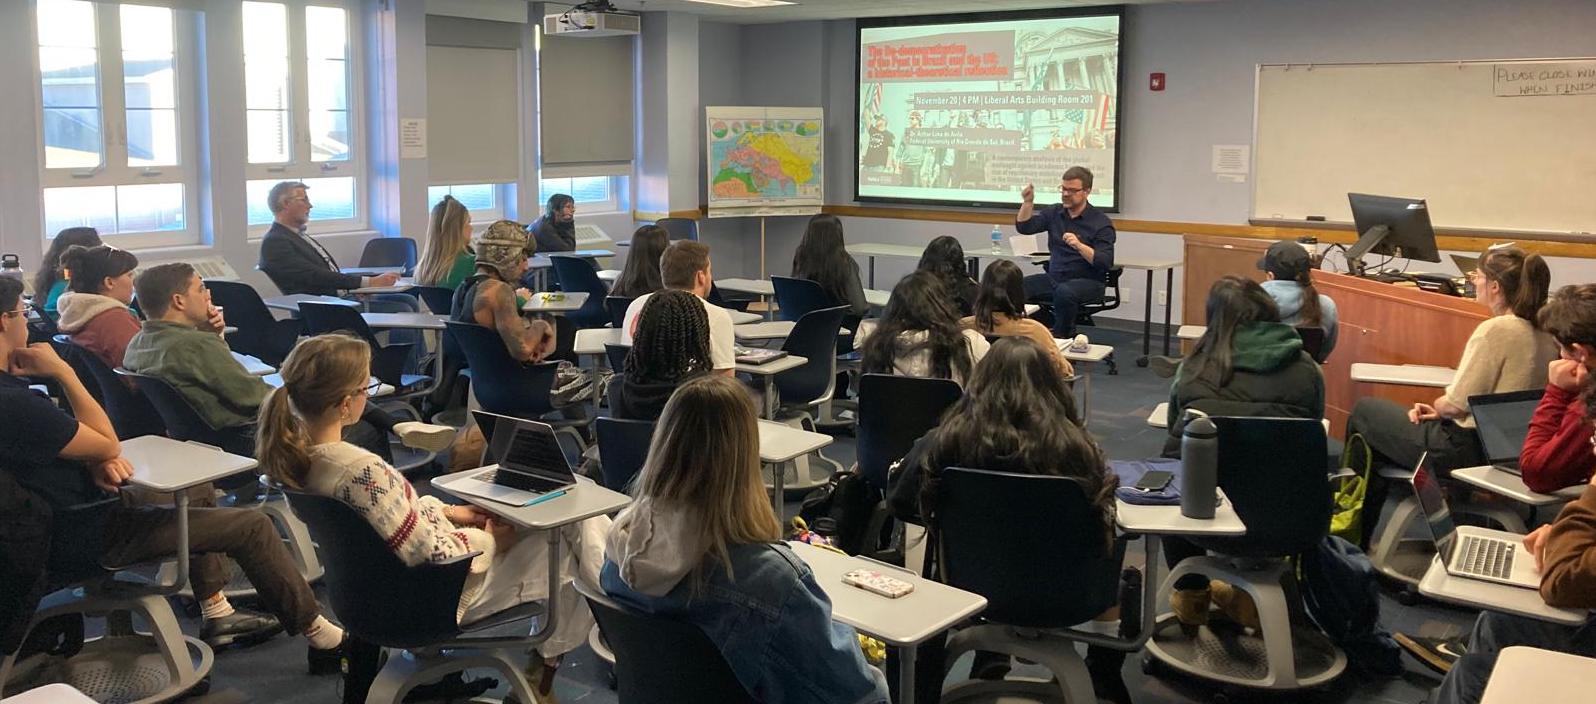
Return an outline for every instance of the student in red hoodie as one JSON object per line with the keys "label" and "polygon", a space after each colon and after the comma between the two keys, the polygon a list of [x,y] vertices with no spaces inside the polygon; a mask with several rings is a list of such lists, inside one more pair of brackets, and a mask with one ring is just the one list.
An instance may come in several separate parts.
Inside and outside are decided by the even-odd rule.
{"label": "student in red hoodie", "polygon": [[139,260],[129,252],[103,244],[93,247],[71,246],[61,257],[62,264],[74,273],[69,283],[70,290],[58,299],[57,308],[60,314],[59,326],[62,331],[70,335],[74,343],[93,353],[108,366],[114,368],[122,366],[125,350],[132,337],[139,332],[141,323],[128,307],[134,297],[133,272]]}
{"label": "student in red hoodie", "polygon": [[1519,463],[1524,483],[1533,491],[1545,493],[1588,482],[1596,470],[1596,455],[1592,454],[1589,442],[1596,428],[1586,417],[1586,402],[1581,393],[1596,368],[1596,283],[1562,287],[1538,313],[1539,326],[1557,340],[1561,357],[1549,363],[1547,388],[1531,420]]}

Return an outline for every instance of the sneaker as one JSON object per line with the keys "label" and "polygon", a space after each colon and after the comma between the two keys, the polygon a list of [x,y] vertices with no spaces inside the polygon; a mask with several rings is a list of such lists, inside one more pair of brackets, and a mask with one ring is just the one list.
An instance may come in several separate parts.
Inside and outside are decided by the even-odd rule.
{"label": "sneaker", "polygon": [[411,421],[396,423],[393,427],[393,432],[406,447],[437,453],[449,449],[453,444],[457,431],[454,427]]}
{"label": "sneaker", "polygon": [[214,649],[219,649],[235,645],[242,646],[254,645],[269,639],[283,630],[279,620],[273,616],[236,608],[233,614],[220,618],[206,619],[202,624],[199,635],[201,640]]}
{"label": "sneaker", "polygon": [[1398,632],[1392,636],[1400,646],[1415,658],[1433,670],[1443,675],[1448,673],[1455,662],[1468,651],[1463,641],[1458,639],[1432,638],[1410,635]]}
{"label": "sneaker", "polygon": [[1154,374],[1161,378],[1173,378],[1177,372],[1182,359],[1177,357],[1152,355],[1148,357],[1149,367]]}
{"label": "sneaker", "polygon": [[[334,674],[345,672],[345,659],[349,652],[349,638],[347,633],[339,645],[333,648],[323,649],[312,647],[307,647],[307,670],[309,675],[316,676]],[[370,667],[369,675],[374,677],[379,667]],[[359,665],[351,663],[350,670],[356,670],[360,669]],[[380,660],[380,648],[374,648],[375,652]]]}

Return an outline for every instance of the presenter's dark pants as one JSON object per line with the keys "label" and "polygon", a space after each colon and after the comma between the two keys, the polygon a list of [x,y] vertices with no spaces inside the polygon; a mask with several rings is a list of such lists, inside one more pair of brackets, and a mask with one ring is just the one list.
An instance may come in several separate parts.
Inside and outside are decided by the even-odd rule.
{"label": "presenter's dark pants", "polygon": [[1501,650],[1513,646],[1526,646],[1590,657],[1596,656],[1596,620],[1589,620],[1581,626],[1568,626],[1485,610],[1478,617],[1468,644],[1468,652],[1455,662],[1435,694],[1433,701],[1437,704],[1475,704],[1481,700],[1486,684]]}
{"label": "presenter's dark pants", "polygon": [[[1438,478],[1449,477],[1451,470],[1484,464],[1484,454],[1475,429],[1463,427],[1450,420],[1433,420],[1415,424],[1406,418],[1409,408],[1385,399],[1365,398],[1358,401],[1349,417],[1345,438],[1351,439],[1354,433],[1362,435],[1372,452],[1373,468],[1389,466],[1413,470],[1424,453],[1429,453],[1429,465]],[[1389,489],[1388,482],[1372,474],[1364,503],[1362,540],[1364,549],[1368,548]],[[1343,458],[1355,468],[1361,468],[1362,457]],[[1348,448],[1356,451],[1355,443],[1348,443]]]}
{"label": "presenter's dark pants", "polygon": [[1024,278],[1024,286],[1028,302],[1052,303],[1054,318],[1051,329],[1054,337],[1061,339],[1072,338],[1075,334],[1076,318],[1081,304],[1102,301],[1106,285],[1102,279],[1054,279],[1051,274],[1034,274]]}

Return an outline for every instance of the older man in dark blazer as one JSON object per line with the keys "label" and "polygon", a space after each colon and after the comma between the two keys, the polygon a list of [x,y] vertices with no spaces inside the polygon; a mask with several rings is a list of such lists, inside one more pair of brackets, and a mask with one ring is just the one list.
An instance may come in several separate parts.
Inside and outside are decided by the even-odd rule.
{"label": "older man in dark blazer", "polygon": [[268,205],[274,216],[274,222],[262,243],[258,265],[259,269],[268,276],[283,294],[339,295],[341,291],[370,286],[391,286],[398,280],[398,274],[392,273],[368,277],[342,273],[332,255],[305,232],[312,206],[307,194],[307,186],[301,182],[285,181],[275,185],[268,194]]}

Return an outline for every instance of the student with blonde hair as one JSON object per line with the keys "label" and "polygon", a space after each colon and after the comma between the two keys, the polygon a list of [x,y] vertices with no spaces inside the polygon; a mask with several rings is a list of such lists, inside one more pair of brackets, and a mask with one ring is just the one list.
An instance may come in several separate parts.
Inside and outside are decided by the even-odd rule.
{"label": "student with blonde hair", "polygon": [[[343,427],[358,421],[365,407],[369,382],[370,348],[364,341],[346,334],[330,334],[304,340],[290,353],[281,370],[284,386],[273,391],[261,407],[256,456],[271,478],[289,488],[338,499],[362,515],[408,566],[443,561],[475,552],[456,612],[459,622],[468,623],[518,604],[548,599],[548,542],[545,535],[520,531],[495,516],[468,506],[448,506],[434,497],[418,495],[407,479],[381,458],[341,439]],[[581,645],[595,622],[571,584],[583,564],[590,581],[597,581],[601,543],[611,521],[601,516],[561,529],[564,542],[560,608],[553,635],[539,646],[541,675],[532,677],[540,695],[550,692],[560,656]]]}
{"label": "student with blonde hair", "polygon": [[853,629],[833,622],[830,601],[807,565],[781,542],[781,526],[769,502],[761,478],[756,414],[750,394],[734,379],[706,374],[682,385],[665,405],[637,483],[636,500],[619,516],[608,538],[600,584],[608,595],[630,609],[689,621],[703,630],[719,649],[741,684],[755,700],[778,703],[886,702],[885,677],[865,663]]}
{"label": "student with blonde hair", "polygon": [[450,195],[445,195],[432,209],[420,261],[416,269],[416,282],[421,285],[453,289],[475,272],[476,258],[469,245],[472,234],[470,212],[462,203]]}

